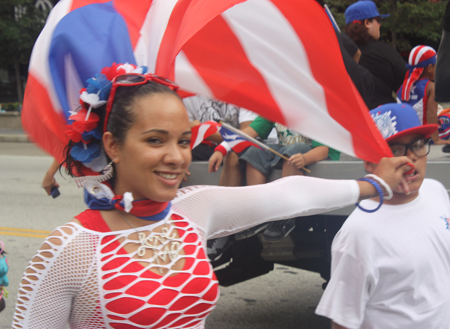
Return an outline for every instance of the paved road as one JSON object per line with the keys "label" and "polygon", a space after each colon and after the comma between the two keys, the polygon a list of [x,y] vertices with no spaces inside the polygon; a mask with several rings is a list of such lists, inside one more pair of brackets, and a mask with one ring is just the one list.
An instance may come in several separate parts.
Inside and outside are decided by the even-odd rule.
{"label": "paved road", "polygon": [[[11,282],[8,288],[10,295],[6,301],[7,309],[0,314],[0,328],[10,328],[19,282],[27,263],[39,247],[48,231],[66,222],[85,208],[81,192],[72,181],[56,176],[60,186],[61,196],[54,200],[46,195],[41,188],[41,180],[52,159],[29,143],[0,143],[0,239],[5,242],[10,266],[9,278]],[[281,266],[277,266],[270,274],[226,288],[221,287],[221,297],[216,308],[207,320],[207,328],[230,329],[274,328],[317,329],[329,329],[329,321],[313,314],[321,295],[323,281],[317,274]],[[16,229],[22,229],[27,231],[20,231]]]}

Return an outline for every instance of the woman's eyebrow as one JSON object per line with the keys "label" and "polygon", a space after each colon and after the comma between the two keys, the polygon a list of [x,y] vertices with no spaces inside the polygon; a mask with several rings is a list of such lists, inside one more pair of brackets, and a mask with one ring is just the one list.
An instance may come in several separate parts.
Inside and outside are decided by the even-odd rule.
{"label": "woman's eyebrow", "polygon": [[[164,134],[168,134],[170,133],[166,130],[160,129],[152,129],[145,131],[140,134],[144,134],[152,132],[160,133]],[[191,131],[186,131],[182,133],[182,135],[186,135],[191,134]]]}
{"label": "woman's eyebrow", "polygon": [[165,134],[169,134],[169,132],[165,130],[161,129],[152,129],[145,131],[140,134],[147,134],[145,133],[153,132]]}

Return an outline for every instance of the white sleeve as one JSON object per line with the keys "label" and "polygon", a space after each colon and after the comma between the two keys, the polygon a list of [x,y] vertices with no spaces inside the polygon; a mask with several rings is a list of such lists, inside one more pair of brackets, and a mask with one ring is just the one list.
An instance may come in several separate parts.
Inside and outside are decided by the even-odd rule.
{"label": "white sleeve", "polygon": [[359,197],[359,187],[356,181],[350,180],[327,180],[318,178],[302,176],[290,176],[270,183],[259,185],[240,187],[198,186],[188,187],[181,189],[173,204],[175,209],[179,211],[189,218],[204,230],[208,239],[224,236],[236,233],[264,222],[291,218],[299,216],[306,216],[324,212],[355,204]]}
{"label": "white sleeve", "polygon": [[79,289],[88,270],[88,259],[80,259],[82,252],[78,252],[80,248],[74,238],[76,236],[74,226],[66,225],[55,230],[44,242],[41,248],[30,262],[22,279],[19,290],[12,327],[15,328],[40,329],[44,328],[61,329],[67,328],[73,300],[76,296]]}
{"label": "white sleeve", "polygon": [[253,121],[257,116],[258,118],[258,114],[256,114],[256,113],[243,108],[240,108],[239,111],[239,122],[240,124],[244,122]]}

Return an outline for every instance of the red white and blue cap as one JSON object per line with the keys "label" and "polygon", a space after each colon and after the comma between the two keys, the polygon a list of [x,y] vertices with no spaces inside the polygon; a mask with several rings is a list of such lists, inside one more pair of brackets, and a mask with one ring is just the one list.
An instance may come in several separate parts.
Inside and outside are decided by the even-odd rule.
{"label": "red white and blue cap", "polygon": [[415,134],[419,134],[428,139],[438,128],[438,124],[429,124],[421,125],[416,111],[408,104],[389,103],[380,106],[370,111],[371,116],[382,135],[387,142],[394,139],[407,135]]}
{"label": "red white and blue cap", "polygon": [[431,64],[433,66],[436,62],[436,51],[431,47],[423,45],[420,45],[413,48],[410,53],[408,62],[407,66],[408,70],[405,76],[403,84],[402,93],[401,97],[402,101],[408,101],[410,97],[410,93],[413,83],[418,80],[424,69],[426,67]]}
{"label": "red white and blue cap", "polygon": [[376,5],[373,1],[367,0],[361,0],[354,3],[347,8],[345,12],[345,16],[346,24],[352,23],[354,21],[361,21],[367,19],[378,17],[382,18],[386,18],[390,16],[389,14],[380,14],[377,9]]}

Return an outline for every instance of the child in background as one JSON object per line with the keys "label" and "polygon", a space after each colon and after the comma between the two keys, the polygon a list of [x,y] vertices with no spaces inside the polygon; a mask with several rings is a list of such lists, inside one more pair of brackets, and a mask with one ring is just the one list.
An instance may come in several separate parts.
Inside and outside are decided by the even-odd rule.
{"label": "child in background", "polygon": [[[436,124],[421,125],[414,111],[409,104],[393,104],[382,105],[369,112],[392,151],[394,157],[408,156],[416,168],[409,176],[409,193],[395,188],[394,193],[384,199],[375,198],[362,202],[347,219],[335,237],[332,244],[332,256],[331,277],[315,313],[333,320],[332,329],[382,328],[387,329],[442,329],[450,327],[450,285],[448,280],[450,273],[450,203],[448,194],[444,186],[438,181],[426,178],[427,155],[430,151],[429,138],[438,129]],[[364,165],[367,172],[371,173],[377,168],[377,164],[365,161]],[[372,211],[383,202],[379,211]]]}
{"label": "child in background", "polygon": [[[259,136],[265,140],[274,127],[276,128],[279,141],[279,145],[269,145],[272,149],[288,157],[289,161],[284,161],[277,155],[269,151],[262,150],[255,147],[250,147],[240,155],[240,160],[246,162],[246,179],[247,185],[266,184],[267,178],[272,169],[282,169],[282,177],[297,175],[303,175],[305,167],[316,162],[327,159],[335,160],[339,160],[340,156],[339,152],[324,145],[307,138],[281,124],[272,122],[260,116],[259,116],[246,128],[242,129],[243,132],[255,138]],[[288,235],[295,227],[295,219],[288,219],[249,229],[242,233],[243,237],[249,237],[260,232],[264,229],[263,238],[268,241],[279,241]],[[209,171],[216,171],[223,159],[223,153],[217,151],[212,156],[209,163]],[[235,238],[239,239],[238,234]]]}
{"label": "child in background", "polygon": [[[420,45],[413,48],[410,53],[407,67],[408,69],[403,84],[400,88],[397,93],[398,102],[406,103],[412,106],[416,112],[419,118],[421,124],[438,124],[438,104],[435,100],[435,86],[434,81],[435,77],[436,57],[436,52],[432,47]],[[443,145],[450,145],[450,140],[446,140],[440,139],[437,130],[431,137],[434,144]]]}
{"label": "child in background", "polygon": [[[445,109],[440,112],[438,118],[439,127],[438,131],[439,135],[439,138],[443,140],[450,140],[450,107],[449,109]],[[449,146],[448,144],[443,147],[442,151],[445,153],[450,153],[450,144]]]}

